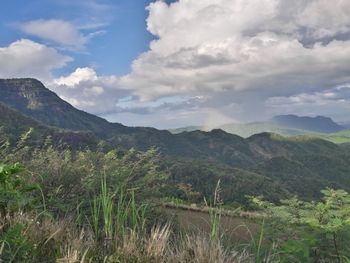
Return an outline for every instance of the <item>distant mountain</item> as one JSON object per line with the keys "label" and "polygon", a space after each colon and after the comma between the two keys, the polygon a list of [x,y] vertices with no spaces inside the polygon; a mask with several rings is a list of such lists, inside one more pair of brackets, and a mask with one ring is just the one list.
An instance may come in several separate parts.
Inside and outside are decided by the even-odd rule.
{"label": "distant mountain", "polygon": [[235,134],[239,135],[243,137],[249,137],[255,134],[257,134],[265,132],[276,133],[287,136],[292,136],[305,134],[310,132],[308,131],[307,131],[291,127],[287,127],[271,122],[253,122],[251,123],[242,124],[236,123],[232,124],[228,124],[220,126],[219,128],[229,133]]}
{"label": "distant mountain", "polygon": [[[325,135],[345,130],[346,128],[336,123],[330,118],[321,116],[315,117],[299,117],[295,115],[279,115],[269,121],[263,122],[239,123],[227,124],[216,127],[217,129],[221,129],[229,133],[238,135],[245,138],[249,137],[255,134],[266,132],[275,133],[287,136],[293,136],[309,134],[316,136],[318,132],[319,137],[329,138]],[[177,134],[186,131],[188,132],[197,130],[208,131],[208,128],[199,126],[190,126],[181,128],[168,130],[172,133]]]}
{"label": "distant mountain", "polygon": [[350,129],[350,123],[344,122],[339,124],[346,129]]}
{"label": "distant mountain", "polygon": [[[223,191],[229,200],[237,195],[230,194],[233,189],[244,196],[240,189],[249,189],[248,193],[272,193],[299,194],[307,199],[319,195],[319,190],[327,186],[341,187],[350,192],[350,155],[348,146],[339,145],[311,136],[284,137],[273,133],[260,133],[245,139],[237,135],[231,134],[217,128],[209,132],[198,130],[173,134],[168,131],[144,127],[127,127],[120,124],[115,124],[77,109],[61,99],[54,93],[44,87],[39,81],[32,79],[16,79],[12,80],[0,80],[0,117],[0,146],[2,137],[15,139],[33,127],[33,143],[42,142],[48,136],[54,137],[57,144],[64,143],[73,144],[78,141],[82,145],[96,145],[99,140],[104,140],[110,148],[129,148],[133,147],[139,150],[146,150],[154,146],[158,148],[163,157],[170,160],[167,166],[172,172],[171,178],[176,182],[188,182],[204,191],[213,190],[205,183],[220,178],[224,179]],[[299,130],[274,124],[258,123],[239,128],[249,127],[250,131],[270,127],[274,129],[281,129],[298,134]],[[314,190],[306,191],[306,187]]]}
{"label": "distant mountain", "polygon": [[185,132],[200,131],[209,131],[212,129],[208,129],[202,126],[188,126],[184,127],[171,129],[169,129],[169,133],[170,132],[173,134],[177,134]]}
{"label": "distant mountain", "polygon": [[[216,127],[217,129],[221,129],[229,133],[237,135],[242,137],[247,138],[255,134],[266,132],[275,133],[280,134],[286,136],[292,136],[308,134],[315,133],[312,131],[304,130],[291,127],[287,127],[273,122],[252,122],[250,123],[237,123],[227,124]],[[172,133],[175,134],[181,133],[185,131],[189,132],[197,130],[204,131],[208,131],[208,128],[199,126],[190,126],[186,127],[168,130]]]}
{"label": "distant mountain", "polygon": [[336,123],[330,118],[322,116],[312,117],[301,117],[294,115],[281,115],[275,116],[272,120],[272,122],[285,127],[304,130],[315,132],[324,133],[331,133],[340,131],[345,129],[345,128]]}

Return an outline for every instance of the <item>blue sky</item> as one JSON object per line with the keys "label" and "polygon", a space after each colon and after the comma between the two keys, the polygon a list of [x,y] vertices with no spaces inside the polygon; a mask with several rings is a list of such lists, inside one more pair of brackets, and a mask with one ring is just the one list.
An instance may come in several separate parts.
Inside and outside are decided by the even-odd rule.
{"label": "blue sky", "polygon": [[[154,38],[146,29],[146,18],[148,14],[145,8],[152,0],[121,0],[89,1],[79,0],[75,1],[57,0],[22,0],[8,1],[2,1],[2,8],[0,12],[0,30],[1,34],[0,45],[5,46],[20,38],[25,38],[29,36],[18,30],[18,24],[39,19],[59,19],[71,21],[79,26],[94,24],[102,24],[97,30],[105,31],[95,38],[87,46],[87,51],[80,54],[74,54],[75,61],[68,66],[56,73],[67,73],[74,68],[84,66],[93,66],[102,74],[116,74],[120,75],[128,73],[130,69],[130,65],[137,56],[148,49],[149,42]],[[97,5],[101,10],[94,8],[93,4],[89,5],[88,1]],[[40,41],[40,38],[31,36],[33,40]]]}
{"label": "blue sky", "polygon": [[171,128],[190,125],[203,125],[211,128],[224,123],[258,121],[266,120],[277,114],[292,114],[312,116],[323,115],[331,117],[340,122],[350,122],[350,1],[336,0],[244,0],[79,0],[3,0],[0,12],[0,78],[31,77],[39,79],[50,89],[77,108],[103,117],[111,121],[133,126],[152,126],[160,128]]}

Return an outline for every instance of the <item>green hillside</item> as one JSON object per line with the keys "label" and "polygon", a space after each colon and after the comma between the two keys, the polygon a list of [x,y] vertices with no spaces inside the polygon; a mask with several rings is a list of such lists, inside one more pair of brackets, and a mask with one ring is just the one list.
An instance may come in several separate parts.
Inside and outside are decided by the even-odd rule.
{"label": "green hillside", "polygon": [[[305,135],[286,137],[273,133],[264,133],[256,134],[246,138],[217,129],[207,132],[198,130],[173,134],[169,132],[145,127],[126,127],[122,125],[110,123],[103,119],[76,109],[47,89],[38,81],[32,79],[0,80],[0,100],[8,106],[2,104],[0,117],[1,131],[4,138],[17,142],[22,135],[32,128],[28,143],[33,147],[41,147],[49,135],[52,139],[55,145],[60,147],[64,144],[76,147],[88,147],[93,150],[97,147],[99,140],[103,140],[104,150],[111,149],[127,150],[133,148],[139,151],[147,151],[153,147],[157,148],[166,165],[164,169],[170,172],[172,180],[168,182],[170,192],[177,193],[176,185],[180,183],[190,183],[201,198],[208,194],[210,186],[206,182],[213,184],[220,178],[226,182],[223,187],[225,201],[232,202],[245,200],[245,194],[250,194],[254,192],[265,195],[270,199],[277,200],[288,195],[297,194],[304,198],[310,199],[319,196],[319,191],[327,185],[338,186],[350,191],[350,183],[347,178],[350,173],[350,161],[348,147],[335,144],[321,139],[314,135]],[[262,129],[276,130],[297,134],[297,130],[284,130],[280,127],[264,123],[256,123],[240,126],[240,131],[247,135]],[[237,194],[229,194],[234,190]],[[305,191],[309,187],[311,191]]]}
{"label": "green hillside", "polygon": [[323,133],[313,133],[295,136],[294,137],[295,140],[301,140],[320,139],[325,140],[338,144],[343,144],[350,143],[350,130],[345,130],[334,133],[325,134]]}
{"label": "green hillside", "polygon": [[112,124],[101,118],[77,109],[72,106],[60,98],[53,92],[48,89],[39,81],[35,79],[0,79],[0,102],[4,103],[28,116],[40,121],[46,125],[78,131],[91,131],[100,137],[108,137],[117,132],[121,131],[126,132],[128,129],[124,126],[120,124]]}
{"label": "green hillside", "polygon": [[8,142],[10,146],[15,147],[19,144],[21,140],[25,141],[25,145],[33,147],[42,147],[49,139],[55,146],[64,145],[70,148],[93,147],[96,145],[97,141],[94,135],[90,132],[76,132],[47,126],[34,119],[26,116],[0,102],[0,143]]}
{"label": "green hillside", "polygon": [[[238,135],[242,137],[247,138],[253,135],[266,132],[279,134],[285,136],[296,136],[308,138],[319,138],[333,142],[338,144],[345,143],[350,143],[350,130],[343,130],[338,132],[332,133],[316,133],[312,131],[308,130],[304,130],[295,128],[289,128],[275,123],[269,122],[255,122],[251,123],[242,124],[244,123],[228,124],[217,127],[229,133]],[[187,127],[168,130],[174,134],[178,134],[184,132],[189,132],[197,130],[206,131],[209,129],[199,126],[191,126]]]}
{"label": "green hillside", "polygon": [[[288,127],[271,122],[253,122],[251,123],[235,123],[222,125],[217,127],[217,129],[221,129],[229,133],[238,135],[245,138],[249,137],[255,134],[266,132],[275,133],[280,134],[286,136],[292,136],[308,134],[312,134],[315,132],[311,131]],[[197,130],[206,131],[211,130],[205,127],[197,126],[189,126],[185,127],[176,129],[170,129],[169,131],[174,134],[178,134],[184,132],[189,132]]]}
{"label": "green hillside", "polygon": [[330,134],[323,134],[315,135],[323,139],[331,141],[338,144],[345,143],[350,143],[350,130],[344,130],[339,132]]}
{"label": "green hillside", "polygon": [[266,132],[276,133],[287,136],[299,135],[308,133],[312,133],[310,131],[293,128],[289,128],[275,123],[269,122],[252,122],[254,123],[240,124],[229,124],[218,127],[229,133],[235,134],[239,135],[243,137],[249,137],[255,134]]}
{"label": "green hillside", "polygon": [[[230,212],[236,216],[241,215],[237,209],[258,209],[257,204],[261,204],[264,211],[244,212],[254,219],[246,221],[256,229],[244,235],[255,235],[262,229],[270,234],[266,238],[260,235],[261,244],[268,244],[276,234],[279,243],[288,235],[288,240],[281,244],[290,246],[293,255],[300,255],[300,250],[295,250],[295,244],[304,236],[309,239],[310,233],[305,233],[305,221],[299,214],[310,220],[307,213],[323,213],[331,200],[335,200],[337,209],[330,208],[327,215],[337,227],[341,225],[342,234],[348,233],[339,218],[349,211],[348,196],[343,190],[350,192],[350,144],[335,144],[328,140],[345,141],[348,131],[325,136],[317,134],[289,136],[268,132],[258,133],[246,138],[217,129],[208,132],[197,130],[173,134],[167,131],[143,127],[132,128],[110,123],[98,117],[79,111],[33,80],[7,81],[4,89],[0,85],[0,98],[6,97],[0,105],[0,161],[7,164],[21,163],[25,170],[17,164],[10,166],[0,164],[1,188],[0,211],[7,215],[5,227],[0,231],[1,238],[5,241],[0,257],[9,262],[13,256],[13,246],[19,251],[17,261],[41,262],[45,259],[54,259],[67,244],[90,244],[91,252],[87,249],[81,249],[81,258],[88,257],[94,262],[102,262],[104,253],[114,246],[126,247],[117,242],[113,245],[111,240],[126,241],[128,246],[137,237],[150,233],[154,237],[138,240],[137,246],[133,245],[133,251],[142,244],[154,239],[158,248],[159,237],[174,225],[174,233],[180,233],[183,229],[180,221],[165,208],[170,201],[176,210],[178,202],[190,209],[196,208],[199,212],[193,217],[198,220],[203,218],[198,213],[205,214],[209,221],[199,223],[208,225],[213,242],[220,232],[213,232],[214,226],[228,219],[220,211]],[[261,128],[297,134],[299,132],[261,123],[240,127],[242,133],[245,128],[246,135]],[[312,240],[323,240],[318,246],[323,249],[324,240],[329,241],[328,236],[321,239],[318,233],[325,234],[324,228],[318,228]],[[273,215],[278,219],[271,222],[269,217],[258,225],[262,216],[270,213],[270,209],[277,209]],[[339,208],[339,200],[347,202],[345,208]],[[155,256],[151,255],[144,262],[153,262]],[[157,230],[158,225],[165,225],[166,230]],[[329,258],[333,258],[332,249],[328,249]],[[124,262],[119,253],[116,262]],[[321,190],[330,187],[341,190]],[[274,221],[283,226],[275,227]],[[137,257],[129,258],[133,263]],[[302,243],[296,248],[304,248]],[[333,220],[335,211],[338,216]],[[229,226],[236,229],[239,225]],[[347,249],[344,241],[342,247]],[[206,240],[201,236],[198,240]],[[230,248],[232,241],[228,239]]]}

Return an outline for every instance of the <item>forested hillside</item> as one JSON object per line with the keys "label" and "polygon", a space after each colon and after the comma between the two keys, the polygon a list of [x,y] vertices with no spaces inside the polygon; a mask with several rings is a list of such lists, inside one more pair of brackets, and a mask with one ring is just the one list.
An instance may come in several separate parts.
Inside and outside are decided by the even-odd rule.
{"label": "forested hillside", "polygon": [[[99,144],[105,146],[99,149],[106,151],[116,148],[125,151],[131,147],[144,152],[153,147],[157,148],[161,156],[167,161],[163,168],[171,171],[172,186],[181,183],[191,184],[194,190],[199,193],[198,200],[208,194],[208,190],[220,178],[226,181],[223,187],[223,197],[226,202],[245,202],[245,195],[254,193],[263,195],[272,200],[277,200],[295,194],[308,199],[320,197],[320,190],[327,186],[340,187],[346,190],[350,190],[350,181],[347,176],[350,172],[350,155],[347,147],[310,136],[286,137],[270,133],[261,133],[245,139],[239,136],[227,133],[219,129],[208,132],[196,131],[173,134],[167,131],[141,127],[131,128],[116,124],[109,123],[103,119],[76,109],[45,88],[39,81],[31,79],[0,80],[0,92],[3,103],[0,107],[2,112],[0,121],[3,141],[9,140],[15,145],[23,136],[27,136],[27,144],[33,147],[43,147],[48,137],[52,140],[54,145],[74,149],[97,149]],[[176,193],[176,188],[168,190]]]}

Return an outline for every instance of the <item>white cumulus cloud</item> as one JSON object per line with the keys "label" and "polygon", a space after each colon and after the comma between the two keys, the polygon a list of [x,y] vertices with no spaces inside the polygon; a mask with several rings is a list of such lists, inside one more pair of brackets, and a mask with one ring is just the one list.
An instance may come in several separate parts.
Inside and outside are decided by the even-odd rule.
{"label": "white cumulus cloud", "polygon": [[[49,81],[49,87],[78,108],[109,117],[113,120],[134,120],[126,123],[163,126],[161,123],[171,126],[184,124],[222,122],[241,120],[246,121],[268,118],[273,114],[290,113],[311,114],[318,111],[343,120],[350,114],[348,89],[338,87],[347,87],[350,82],[350,1],[337,0],[179,0],[170,4],[163,1],[155,1],[148,6],[147,30],[156,37],[150,44],[149,49],[132,62],[130,74],[118,77],[113,75],[106,76],[97,74],[95,69],[88,67],[77,68],[74,72]],[[1,73],[7,75],[12,72],[28,73],[49,76],[52,69],[59,68],[69,62],[70,58],[62,55],[55,50],[28,40],[22,40],[0,50],[0,65]],[[22,24],[22,31],[63,47],[74,49],[84,48],[92,36],[83,32],[97,29],[93,27],[80,28],[67,21],[61,20],[35,20]],[[48,54],[41,60],[31,51],[17,56],[17,45],[35,47]],[[10,70],[3,62],[3,53],[7,53]]]}
{"label": "white cumulus cloud", "polygon": [[78,68],[68,76],[63,76],[54,80],[54,83],[58,85],[64,85],[68,87],[74,87],[82,82],[97,81],[98,79],[97,75],[94,69],[85,67],[87,68]]}
{"label": "white cumulus cloud", "polygon": [[73,58],[60,54],[57,50],[27,39],[22,39],[17,41],[16,41],[5,47],[0,47],[0,78],[27,77],[35,77],[44,80],[50,79],[52,70],[64,67]]}
{"label": "white cumulus cloud", "polygon": [[118,109],[117,104],[118,100],[128,95],[131,92],[121,89],[119,85],[119,78],[115,76],[101,76],[96,73],[95,69],[87,67],[84,68],[78,68],[70,74],[54,79],[47,84],[49,88],[57,93],[62,98],[78,108],[96,114],[104,114],[112,111],[116,112]]}
{"label": "white cumulus cloud", "polygon": [[350,82],[350,8],[350,2],[341,0],[328,1],[324,0],[231,0],[180,0],[171,4],[159,1],[150,4],[146,28],[157,38],[150,43],[150,50],[140,55],[132,64],[132,72],[121,78],[120,85],[127,88],[142,101],[155,100],[161,97],[186,95],[193,96],[205,96],[209,99],[201,106],[216,108],[229,116],[239,112],[229,112],[224,108],[233,103],[240,105],[242,117],[258,117],[256,112],[262,115],[267,114],[264,101],[271,97],[282,96],[293,96],[294,94],[320,92],[342,84]]}

